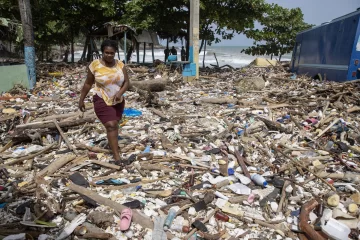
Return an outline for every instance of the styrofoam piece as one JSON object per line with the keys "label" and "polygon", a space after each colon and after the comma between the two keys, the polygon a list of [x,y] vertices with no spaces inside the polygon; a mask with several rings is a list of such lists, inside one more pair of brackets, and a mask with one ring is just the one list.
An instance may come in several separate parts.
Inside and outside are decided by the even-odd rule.
{"label": "styrofoam piece", "polygon": [[245,185],[240,183],[234,183],[236,184],[232,184],[227,187],[228,188],[234,192],[234,193],[244,195],[250,195],[251,193],[251,189]]}

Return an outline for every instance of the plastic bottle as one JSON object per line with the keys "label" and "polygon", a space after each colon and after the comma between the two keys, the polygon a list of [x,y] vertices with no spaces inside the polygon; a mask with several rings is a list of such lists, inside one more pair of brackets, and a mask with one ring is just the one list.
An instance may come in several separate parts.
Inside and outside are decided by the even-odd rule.
{"label": "plastic bottle", "polygon": [[128,194],[138,191],[140,188],[141,190],[141,185],[137,186],[136,186],[123,189],[122,191],[124,194]]}
{"label": "plastic bottle", "polygon": [[167,218],[165,219],[164,226],[164,230],[168,230],[170,227],[173,221],[176,216],[177,211],[175,209],[171,208],[169,211]]}
{"label": "plastic bottle", "polygon": [[345,185],[345,190],[349,192],[356,192],[357,191],[353,186],[349,185]]}
{"label": "plastic bottle", "polygon": [[195,178],[194,173],[192,168],[192,171],[189,177],[189,181],[185,182],[183,185],[184,188],[189,188],[193,186],[194,186],[195,180]]}
{"label": "plastic bottle", "polygon": [[229,198],[221,193],[217,191],[216,190],[214,194],[218,197],[225,200],[229,200]]}
{"label": "plastic bottle", "polygon": [[333,141],[329,141],[326,146],[325,149],[326,150],[328,151],[333,147],[334,143]]}
{"label": "plastic bottle", "polygon": [[258,174],[254,174],[251,176],[251,180],[256,184],[260,186],[266,187],[268,183],[267,183],[266,179],[262,176]]}
{"label": "plastic bottle", "polygon": [[189,184],[190,186],[194,186],[195,178],[193,169],[192,169],[190,177]]}
{"label": "plastic bottle", "polygon": [[219,211],[216,212],[214,217],[217,219],[225,222],[229,222],[230,220],[230,218],[226,215],[223,213]]}
{"label": "plastic bottle", "polygon": [[25,209],[25,213],[23,217],[23,221],[25,222],[28,221],[32,221],[32,217],[31,213],[30,208],[26,207]]}

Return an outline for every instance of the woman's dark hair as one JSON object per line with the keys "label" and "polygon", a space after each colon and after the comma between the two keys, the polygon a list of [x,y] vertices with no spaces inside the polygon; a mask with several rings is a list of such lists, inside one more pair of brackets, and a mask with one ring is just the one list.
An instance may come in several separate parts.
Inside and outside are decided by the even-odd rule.
{"label": "woman's dark hair", "polygon": [[104,52],[105,47],[110,47],[114,48],[114,49],[117,53],[118,49],[118,45],[116,41],[108,39],[107,39],[103,41],[101,45],[101,52]]}

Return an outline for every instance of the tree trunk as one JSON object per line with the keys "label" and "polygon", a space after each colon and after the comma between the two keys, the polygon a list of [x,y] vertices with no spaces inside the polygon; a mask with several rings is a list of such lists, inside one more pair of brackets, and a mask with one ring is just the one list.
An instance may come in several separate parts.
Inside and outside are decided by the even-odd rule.
{"label": "tree trunk", "polygon": [[32,89],[35,87],[36,81],[36,75],[35,56],[34,37],[32,19],[30,0],[18,0],[23,30],[24,41],[24,45],[25,63],[27,67],[28,74],[29,80],[29,88]]}
{"label": "tree trunk", "polygon": [[206,50],[207,40],[205,40],[204,52],[203,61],[203,68],[205,68],[205,60]]}
{"label": "tree trunk", "polygon": [[140,59],[139,50],[140,44],[138,43],[136,43],[136,46],[137,60],[138,65],[140,63]]}
{"label": "tree trunk", "polygon": [[133,46],[132,44],[127,52],[127,57],[126,55],[127,60],[126,58],[128,64],[130,62],[133,51]]}
{"label": "tree trunk", "polygon": [[85,61],[86,54],[87,50],[87,47],[89,42],[89,38],[87,35],[85,42],[85,44],[83,50],[82,57],[81,55],[80,61]]}
{"label": "tree trunk", "polygon": [[74,32],[72,28],[71,30],[71,51],[70,49],[71,53],[71,63],[74,63]]}
{"label": "tree trunk", "polygon": [[[169,39],[167,36],[167,41],[166,48],[168,51],[169,47]],[[169,52],[167,56],[165,53],[164,61],[166,64],[167,60],[169,54]]]}
{"label": "tree trunk", "polygon": [[204,45],[205,40],[203,39],[202,38],[199,50],[199,54],[200,54]]}
{"label": "tree trunk", "polygon": [[89,37],[88,49],[86,61],[89,62],[91,61],[93,52],[92,43],[92,39],[93,38]]}

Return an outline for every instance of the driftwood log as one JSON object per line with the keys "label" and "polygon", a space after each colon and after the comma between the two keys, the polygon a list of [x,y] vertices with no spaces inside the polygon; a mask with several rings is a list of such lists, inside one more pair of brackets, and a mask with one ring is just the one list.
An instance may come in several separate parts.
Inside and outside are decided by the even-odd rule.
{"label": "driftwood log", "polygon": [[149,69],[145,68],[130,68],[128,65],[127,67],[128,69],[132,69],[130,70],[136,73],[148,73]]}
{"label": "driftwood log", "polygon": [[167,118],[167,116],[161,111],[153,108],[149,108],[149,110],[150,110],[155,114],[163,118]]}
{"label": "driftwood log", "polygon": [[35,119],[38,121],[45,121],[57,119],[57,120],[62,119],[68,118],[71,117],[80,117],[82,116],[87,117],[93,114],[94,112],[93,108],[84,113],[80,112],[74,112],[65,114],[53,115],[45,117]]}
{"label": "driftwood log", "polygon": [[[84,222],[81,226],[85,227],[87,231],[86,233],[98,234],[102,234],[106,231],[88,222]],[[75,212],[67,212],[64,214],[64,218],[69,221],[72,221],[77,215],[77,213]],[[110,240],[116,240],[116,238],[115,237],[111,237]],[[78,236],[81,238],[82,238],[82,236]],[[76,234],[76,231],[73,232]]]}
{"label": "driftwood log", "polygon": [[52,144],[46,147],[40,151],[36,153],[25,156],[14,160],[6,164],[2,165],[0,165],[0,167],[3,166],[10,166],[15,164],[20,163],[24,161],[29,159],[33,159],[33,158],[42,154],[50,150],[57,145],[56,144],[55,142],[54,144]]}
{"label": "driftwood log", "polygon": [[149,170],[164,171],[165,173],[174,172],[174,170],[170,168],[163,165],[155,164],[142,164],[141,167],[142,170]]}
{"label": "driftwood log", "polygon": [[[116,210],[119,212],[123,212],[121,211],[128,207],[123,205],[106,198],[105,198],[90,190],[86,188],[70,183],[68,187],[69,187],[69,189],[82,195],[84,195],[95,201],[99,204],[107,206]],[[137,210],[133,210],[133,214],[132,219],[133,222],[138,224],[145,228],[153,229],[154,225],[152,221],[144,215],[140,214]],[[171,233],[167,232],[167,235],[168,239],[172,239],[173,237]]]}
{"label": "driftwood log", "polygon": [[6,135],[5,140],[6,141],[10,141],[10,140],[14,143],[33,142],[37,137],[41,145],[41,138],[49,134],[53,134],[57,132],[55,129],[39,129],[33,130],[35,129],[31,129],[23,131],[21,130],[16,130],[11,134]]}
{"label": "driftwood log", "polygon": [[[37,129],[41,128],[42,129],[47,128],[52,129],[56,129],[56,126],[53,121],[46,121],[42,122],[35,122],[27,124],[24,124],[16,126],[17,131],[18,130],[31,129]],[[96,117],[97,116],[93,115],[86,118],[76,120],[66,121],[60,122],[58,123],[61,128],[67,128],[82,125],[86,123],[91,123],[95,121]]]}
{"label": "driftwood log", "polygon": [[75,149],[70,142],[65,134],[62,130],[61,128],[55,119],[53,121],[55,125],[61,136],[65,142],[68,148],[74,152],[76,155],[76,151]]}
{"label": "driftwood log", "polygon": [[218,104],[237,104],[237,99],[223,98],[207,98],[199,100],[203,103]]}
{"label": "driftwood log", "polygon": [[59,169],[68,163],[74,160],[76,157],[75,155],[71,154],[72,155],[67,155],[63,157],[56,160],[49,165],[38,173],[36,176],[36,178],[41,178],[47,175],[50,175],[54,173]]}
{"label": "driftwood log", "polygon": [[164,91],[166,86],[168,82],[166,79],[154,79],[154,80],[136,81],[131,81],[130,84],[130,90],[136,88],[153,92],[159,92]]}
{"label": "driftwood log", "polygon": [[111,150],[107,149],[105,149],[97,147],[88,146],[84,144],[79,143],[75,144],[75,146],[77,149],[85,150],[88,150],[92,152],[99,153],[111,153]]}

